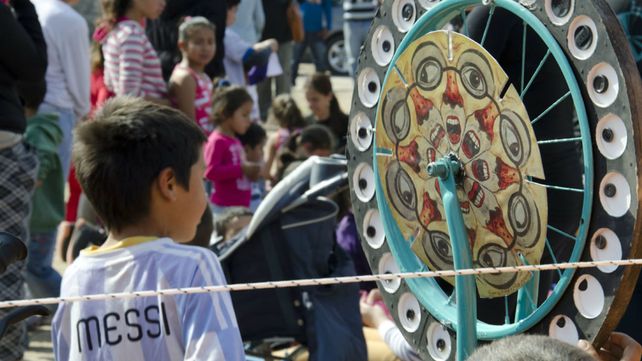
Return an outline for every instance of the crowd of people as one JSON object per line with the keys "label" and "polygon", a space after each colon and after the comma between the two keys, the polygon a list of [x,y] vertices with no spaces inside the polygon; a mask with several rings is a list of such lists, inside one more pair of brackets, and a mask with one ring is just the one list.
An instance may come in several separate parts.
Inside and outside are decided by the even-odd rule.
{"label": "crowd of people", "polygon": [[[330,0],[218,0],[101,0],[101,15],[89,22],[73,7],[79,0],[1,0],[0,9],[0,205],[0,229],[27,240],[29,255],[25,263],[13,264],[0,278],[0,300],[156,289],[210,286],[226,283],[217,258],[208,248],[212,242],[231,238],[247,222],[269,190],[309,157],[345,153],[348,116],[342,111],[320,57],[323,39],[332,22]],[[56,359],[243,360],[244,350],[230,297],[226,292],[124,300],[117,305],[106,302],[70,303],[53,307],[52,337]],[[419,360],[419,356],[400,334],[373,284],[363,284],[360,305],[370,360]],[[352,70],[379,0],[344,3],[348,56]],[[349,206],[345,201],[336,232],[337,243],[351,255],[359,273],[369,272]],[[307,119],[290,94],[305,47],[311,47],[318,72],[304,80],[304,91],[311,115]],[[0,360],[21,360],[28,344],[27,323],[12,326],[0,341]],[[304,21],[304,40],[293,44],[291,26],[285,20],[293,5],[301,8]],[[57,247],[68,266],[63,277],[51,266]]]}

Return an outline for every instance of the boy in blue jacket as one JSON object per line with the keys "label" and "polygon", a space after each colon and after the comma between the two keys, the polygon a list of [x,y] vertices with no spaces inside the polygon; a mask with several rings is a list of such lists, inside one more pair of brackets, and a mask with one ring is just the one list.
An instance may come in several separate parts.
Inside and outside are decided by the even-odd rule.
{"label": "boy in blue jacket", "polygon": [[304,53],[307,47],[310,47],[313,56],[316,69],[317,72],[324,72],[326,68],[324,57],[325,51],[325,39],[332,25],[332,0],[304,0],[300,3],[300,7],[303,18],[304,32],[305,33],[303,42],[295,44],[292,65],[292,84],[294,84],[298,73],[299,64]]}

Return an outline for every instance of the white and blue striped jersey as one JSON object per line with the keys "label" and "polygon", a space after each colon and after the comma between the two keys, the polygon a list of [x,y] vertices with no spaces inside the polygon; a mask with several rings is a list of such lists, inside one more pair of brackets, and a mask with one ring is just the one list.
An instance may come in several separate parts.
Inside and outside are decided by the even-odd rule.
{"label": "white and blue striped jersey", "polygon": [[[52,322],[52,338],[56,360],[99,360],[103,361],[120,360],[160,361],[189,360],[245,360],[243,346],[229,293],[204,293],[173,296],[143,297],[102,301],[90,301],[60,304]],[[61,288],[61,297],[78,295],[219,285],[226,284],[218,259],[210,250],[177,244],[167,237],[123,247],[81,254],[65,272]]]}
{"label": "white and blue striped jersey", "polygon": [[379,0],[343,0],[343,16],[344,20],[351,20],[372,21],[376,14],[379,4]]}

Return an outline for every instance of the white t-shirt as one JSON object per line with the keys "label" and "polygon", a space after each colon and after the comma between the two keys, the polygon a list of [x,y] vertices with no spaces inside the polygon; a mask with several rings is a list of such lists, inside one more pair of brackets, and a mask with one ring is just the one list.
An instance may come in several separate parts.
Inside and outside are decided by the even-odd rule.
{"label": "white t-shirt", "polygon": [[[60,304],[52,322],[52,338],[56,360],[138,360],[142,361],[187,360],[245,360],[244,351],[229,293],[204,293],[174,296],[142,297],[104,301],[91,301]],[[146,241],[140,238],[106,250],[84,251],[65,272],[61,288],[61,297],[78,295],[219,285],[226,283],[219,263],[215,255],[207,249],[177,244],[167,238]]]}
{"label": "white t-shirt", "polygon": [[82,117],[90,111],[90,47],[88,26],[84,18],[63,1],[55,0],[32,0],[40,21],[47,46],[48,64],[46,75],[47,90],[44,102],[61,108],[73,110],[77,117]]}

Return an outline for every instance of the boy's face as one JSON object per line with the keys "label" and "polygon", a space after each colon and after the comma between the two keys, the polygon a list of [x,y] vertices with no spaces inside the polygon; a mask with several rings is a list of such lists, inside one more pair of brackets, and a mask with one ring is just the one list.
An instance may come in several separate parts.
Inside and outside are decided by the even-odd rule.
{"label": "boy's face", "polygon": [[245,151],[246,155],[246,159],[251,162],[259,162],[263,161],[264,157],[264,147],[266,142],[264,139],[262,142],[257,145],[253,147],[249,146],[244,146]]}
{"label": "boy's face", "polygon": [[175,240],[181,242],[187,242],[194,238],[198,224],[199,224],[207,203],[206,195],[203,181],[203,177],[205,170],[205,165],[202,146],[199,149],[199,159],[191,168],[189,183],[189,190],[184,189],[182,186],[178,185],[176,204],[173,208],[172,217],[169,218],[174,221],[170,228],[175,231],[170,236]]}

